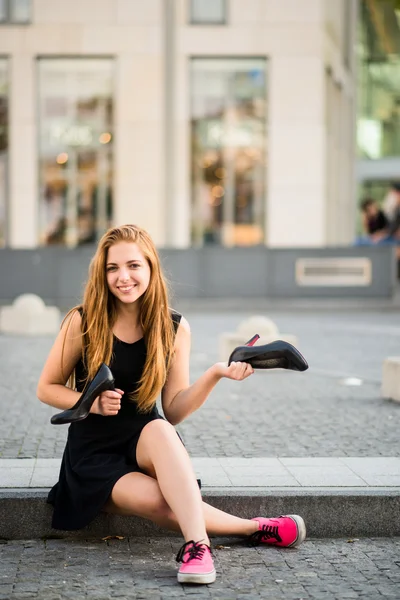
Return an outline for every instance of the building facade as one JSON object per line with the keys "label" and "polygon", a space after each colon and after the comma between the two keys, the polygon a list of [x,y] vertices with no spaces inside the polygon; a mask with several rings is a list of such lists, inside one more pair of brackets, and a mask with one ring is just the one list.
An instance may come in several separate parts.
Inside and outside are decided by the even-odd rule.
{"label": "building facade", "polygon": [[68,0],[0,0],[0,244],[17,249],[56,244],[71,247],[94,242],[109,225],[133,221],[148,229],[159,247],[185,248],[216,243],[228,247],[263,244],[271,248],[336,246],[353,243],[357,208],[356,153],[356,42],[359,0]]}

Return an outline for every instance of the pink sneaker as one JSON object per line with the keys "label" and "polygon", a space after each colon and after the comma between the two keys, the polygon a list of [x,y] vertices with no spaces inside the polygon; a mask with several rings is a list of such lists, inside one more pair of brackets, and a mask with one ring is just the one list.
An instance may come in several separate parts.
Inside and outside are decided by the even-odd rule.
{"label": "pink sneaker", "polygon": [[178,582],[183,583],[209,584],[214,582],[216,578],[216,573],[214,566],[210,547],[208,545],[198,542],[192,540],[184,544],[178,553],[176,558],[177,562],[182,562],[177,575]]}
{"label": "pink sneaker", "polygon": [[306,536],[306,529],[304,521],[299,515],[286,515],[275,518],[257,518],[251,519],[259,522],[259,530],[250,536],[249,540],[252,545],[257,545],[261,543],[266,543],[272,545],[284,547],[295,547],[300,545],[304,540]]}

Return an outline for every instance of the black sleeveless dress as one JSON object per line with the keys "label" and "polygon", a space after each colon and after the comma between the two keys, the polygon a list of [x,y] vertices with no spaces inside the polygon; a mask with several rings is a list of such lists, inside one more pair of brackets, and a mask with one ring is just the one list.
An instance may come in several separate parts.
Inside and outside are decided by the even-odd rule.
{"label": "black sleeveless dress", "polygon": [[[122,341],[115,337],[113,347],[113,356],[109,366],[115,379],[115,387],[124,391],[121,401],[121,408],[117,415],[107,417],[90,413],[86,419],[69,425],[67,441],[62,460],[58,483],[49,491],[48,500],[54,507],[52,527],[59,530],[75,530],[87,526],[103,508],[116,482],[124,475],[131,472],[141,472],[136,460],[136,448],[140,434],[145,425],[155,419],[162,418],[155,405],[150,413],[143,414],[138,412],[136,403],[128,398],[128,393],[135,391],[144,367],[146,356],[146,346],[143,338],[131,344]],[[82,392],[85,375],[82,359],[76,367],[77,390]],[[170,311],[176,332],[181,319],[181,314]]]}

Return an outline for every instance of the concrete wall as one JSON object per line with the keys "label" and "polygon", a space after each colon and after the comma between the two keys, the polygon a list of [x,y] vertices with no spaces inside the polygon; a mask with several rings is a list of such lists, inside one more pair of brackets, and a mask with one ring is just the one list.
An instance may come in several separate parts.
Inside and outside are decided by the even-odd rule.
{"label": "concrete wall", "polygon": [[[269,249],[262,246],[243,249],[239,248],[228,249],[216,247],[209,247],[202,249],[159,249],[165,273],[170,283],[175,298],[284,298],[392,298],[396,277],[394,252],[389,246],[371,247],[309,249]],[[95,247],[88,246],[70,250],[59,247],[38,249],[34,251],[24,250],[0,250],[0,304],[8,305],[21,293],[33,293],[42,297],[45,302],[64,309],[80,303],[90,261]],[[319,287],[301,286],[296,283],[295,272],[297,259],[307,257],[339,258],[344,257],[367,257],[371,261],[372,275],[370,284],[364,287],[352,286],[338,287],[326,286]]]}

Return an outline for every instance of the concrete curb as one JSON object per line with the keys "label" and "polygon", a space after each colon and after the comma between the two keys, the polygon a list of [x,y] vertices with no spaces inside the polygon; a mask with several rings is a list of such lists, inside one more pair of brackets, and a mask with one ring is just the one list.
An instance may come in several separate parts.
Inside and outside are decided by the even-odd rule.
{"label": "concrete curb", "polygon": [[[339,537],[377,537],[400,536],[400,494],[398,488],[302,488],[269,489],[265,488],[233,488],[202,488],[203,499],[216,507],[236,515],[246,518],[265,515],[274,516],[285,514],[300,514],[306,522],[308,536],[316,538]],[[51,529],[52,507],[46,503],[48,490],[43,489],[25,488],[13,489],[0,490],[0,539],[74,538],[80,539],[118,535],[129,537],[140,536],[164,536],[172,533],[161,529],[149,522],[138,518],[102,514],[88,527],[78,531],[66,532]]]}

